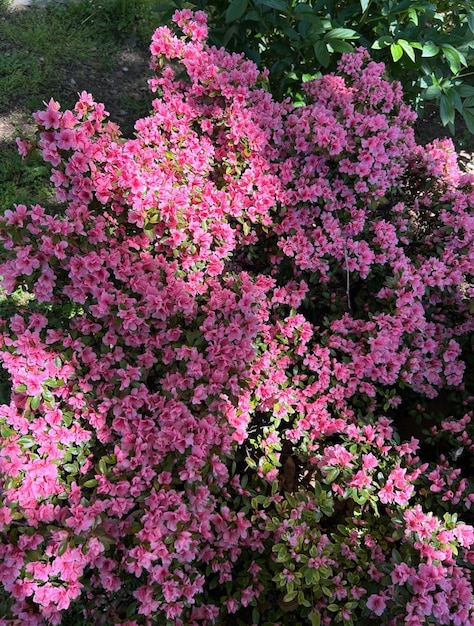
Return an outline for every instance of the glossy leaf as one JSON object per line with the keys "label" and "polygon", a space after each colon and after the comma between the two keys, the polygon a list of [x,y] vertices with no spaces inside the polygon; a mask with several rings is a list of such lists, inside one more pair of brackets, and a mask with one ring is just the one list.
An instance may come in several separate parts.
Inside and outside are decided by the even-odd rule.
{"label": "glossy leaf", "polygon": [[403,50],[401,46],[398,44],[395,43],[391,44],[390,49],[392,57],[395,62],[399,61],[403,55]]}
{"label": "glossy leaf", "polygon": [[246,10],[248,6],[248,0],[232,0],[232,1],[227,9],[226,14],[226,22],[229,23],[234,21],[242,17]]}

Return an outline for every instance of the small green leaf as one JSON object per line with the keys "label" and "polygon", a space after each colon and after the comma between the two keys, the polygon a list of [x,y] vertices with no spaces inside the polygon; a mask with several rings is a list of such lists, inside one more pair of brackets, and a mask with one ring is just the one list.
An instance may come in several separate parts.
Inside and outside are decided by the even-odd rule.
{"label": "small green leaf", "polygon": [[472,9],[468,9],[467,12],[467,18],[469,30],[473,33],[474,33],[474,12]]}
{"label": "small green leaf", "polygon": [[462,113],[463,107],[463,102],[462,102],[460,94],[458,90],[452,89],[447,94],[447,96],[449,101],[455,108],[458,112]]}
{"label": "small green leaf", "polygon": [[397,41],[398,45],[400,45],[403,50],[412,61],[415,62],[415,53],[413,48],[409,42],[403,39],[398,39]]}
{"label": "small green leaf", "polygon": [[360,0],[361,10],[363,14],[367,9],[369,5],[370,1],[371,0]]}
{"label": "small green leaf", "polygon": [[393,549],[392,552],[392,562],[396,563],[394,564],[399,564],[402,562],[402,558],[399,552],[395,549]]}
{"label": "small green leaf", "polygon": [[[300,3],[296,5],[293,11],[293,17],[297,20],[303,20],[322,27],[322,23],[320,19],[314,11],[310,6],[304,3]],[[324,28],[319,32],[325,32]]]}
{"label": "small green leaf", "polygon": [[436,99],[440,96],[442,92],[440,87],[437,85],[432,85],[422,92],[422,97],[423,99],[428,100]]}
{"label": "small green leaf", "polygon": [[15,431],[12,429],[4,425],[3,424],[0,428],[0,437],[3,439],[7,439],[13,435]]}
{"label": "small green leaf", "polygon": [[23,448],[25,449],[31,448],[36,445],[36,441],[30,436],[25,435],[19,438],[17,443]]}
{"label": "small green leaf", "polygon": [[417,26],[418,26],[419,21],[418,18],[418,13],[417,13],[415,8],[413,7],[409,7],[407,12],[410,21]]}
{"label": "small green leaf", "polygon": [[336,52],[343,53],[352,52],[354,49],[352,45],[349,42],[341,40],[335,39],[330,40],[326,43]]}
{"label": "small green leaf", "polygon": [[330,56],[325,43],[322,40],[315,42],[313,46],[315,55],[318,62],[324,67],[328,67],[330,62]]}
{"label": "small green leaf", "polygon": [[311,626],[320,626],[321,624],[321,616],[319,612],[317,611],[313,611],[310,615]]}
{"label": "small green leaf", "polygon": [[293,41],[300,41],[301,37],[299,33],[295,30],[292,28],[286,28],[281,32],[287,37]]}
{"label": "small green leaf", "polygon": [[260,0],[260,4],[261,4],[268,7],[273,8],[279,11],[288,11],[288,3],[282,0]]}
{"label": "small green leaf", "polygon": [[[43,400],[47,402],[47,403],[51,403],[54,401],[54,397],[52,393],[47,389],[46,388],[43,392]],[[33,406],[32,404],[32,408],[34,408]]]}
{"label": "small green leaf", "polygon": [[462,98],[463,96],[464,98],[474,96],[474,86],[468,85],[466,84],[462,84],[459,89],[459,92]]}
{"label": "small green leaf", "polygon": [[36,410],[39,406],[41,402],[41,398],[42,399],[40,395],[38,395],[31,398],[31,404],[30,402],[31,409]]}
{"label": "small green leaf", "polygon": [[422,57],[428,58],[436,56],[439,53],[440,49],[438,46],[431,41],[427,41],[422,47]]}
{"label": "small green leaf", "polygon": [[[462,63],[465,65],[465,59],[461,53],[452,46],[446,44],[441,47],[444,56],[449,64],[451,70],[455,75],[460,71]],[[463,62],[464,58],[464,63]]]}
{"label": "small green leaf", "polygon": [[292,601],[298,594],[298,590],[292,590],[285,594],[285,595],[283,598],[283,602],[288,603]]}
{"label": "small green leaf", "polygon": [[392,37],[388,35],[385,35],[380,37],[373,43],[372,48],[378,50],[379,50],[388,46],[393,43],[393,37]]}
{"label": "small green leaf", "polygon": [[72,424],[74,418],[72,413],[68,412],[64,412],[62,418],[62,420],[65,426],[68,427]]}
{"label": "small green leaf", "polygon": [[303,590],[299,590],[298,595],[297,597],[299,606],[303,606],[308,608],[312,606],[311,605],[310,603],[305,597]]}
{"label": "small green leaf", "polygon": [[357,32],[352,29],[346,28],[336,28],[328,31],[324,38],[325,41],[332,39],[357,39],[361,36]]}
{"label": "small green leaf", "polygon": [[59,546],[57,555],[60,557],[66,552],[68,546],[68,542],[69,540],[67,538],[63,540]]}
{"label": "small green leaf", "polygon": [[248,4],[248,0],[233,0],[228,7],[226,13],[226,23],[229,23],[238,19],[244,14],[247,8]]}
{"label": "small green leaf", "polygon": [[474,134],[474,108],[464,108],[462,114],[465,121],[467,127],[470,132],[470,133]]}
{"label": "small green leaf", "polygon": [[454,122],[455,114],[455,110],[454,105],[450,102],[448,97],[444,95],[441,95],[440,100],[440,115],[443,125],[451,124]]}
{"label": "small green leaf", "polygon": [[403,54],[403,50],[401,46],[397,44],[393,43],[392,43],[390,47],[391,54],[394,61],[397,62],[401,58]]}
{"label": "small green leaf", "polygon": [[305,570],[304,573],[305,582],[308,587],[312,585],[314,580],[313,573],[315,571],[309,568]]}
{"label": "small green leaf", "polygon": [[324,480],[325,483],[328,484],[334,482],[339,475],[340,473],[340,469],[338,468],[332,468],[327,474]]}

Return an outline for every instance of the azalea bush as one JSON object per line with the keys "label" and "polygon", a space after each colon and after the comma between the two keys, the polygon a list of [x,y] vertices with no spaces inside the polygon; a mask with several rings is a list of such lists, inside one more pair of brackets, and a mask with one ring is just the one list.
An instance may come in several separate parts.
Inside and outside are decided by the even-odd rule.
{"label": "azalea bush", "polygon": [[[10,293],[22,288],[31,298],[2,322],[0,355],[9,382],[0,411],[0,582],[1,626],[16,618],[26,626],[77,622],[101,625],[313,624],[474,624],[472,575],[474,550],[472,461],[474,457],[471,364],[474,177],[460,174],[450,140],[420,148],[412,135],[413,111],[403,103],[401,87],[384,79],[384,68],[361,50],[343,56],[336,72],[306,83],[304,105],[275,101],[267,89],[267,75],[243,56],[207,45],[206,14],[184,10],[175,14],[173,28],[159,27],[151,43],[154,100],[151,115],[136,122],[136,138],[125,140],[92,96],[83,92],[73,110],[62,111],[53,99],[36,115],[38,142],[18,141],[22,155],[38,150],[50,167],[58,203],[51,207],[15,205],[1,217],[3,287]],[[451,411],[439,410],[449,392],[457,397]]]}

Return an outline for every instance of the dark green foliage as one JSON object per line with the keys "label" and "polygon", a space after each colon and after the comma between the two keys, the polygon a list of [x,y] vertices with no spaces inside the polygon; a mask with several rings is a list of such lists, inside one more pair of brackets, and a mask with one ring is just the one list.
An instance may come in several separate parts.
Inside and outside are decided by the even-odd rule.
{"label": "dark green foliage", "polygon": [[185,3],[175,0],[171,4],[158,5],[154,8],[168,15],[177,7],[189,6],[208,12],[212,41],[234,51],[243,51],[260,65],[269,68],[272,91],[279,97],[294,95],[295,88],[303,80],[320,72],[332,71],[341,53],[350,51],[356,46],[363,46],[368,49],[375,60],[385,62],[390,79],[400,79],[406,96],[422,115],[426,101],[433,101],[439,109],[442,122],[454,133],[454,122],[457,111],[462,115],[470,131],[474,134],[474,11],[471,0],[444,0],[436,2],[421,2],[417,0],[345,0],[338,2],[327,0],[300,2],[292,0],[221,0],[212,3],[205,0],[194,0]]}

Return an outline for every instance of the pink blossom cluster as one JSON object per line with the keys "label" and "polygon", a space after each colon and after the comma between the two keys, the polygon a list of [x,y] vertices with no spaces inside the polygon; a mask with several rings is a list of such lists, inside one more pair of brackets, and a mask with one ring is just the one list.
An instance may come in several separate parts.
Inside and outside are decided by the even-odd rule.
{"label": "pink blossom cluster", "polygon": [[461,445],[466,458],[473,454],[472,412],[442,417],[432,435],[448,434],[448,449],[434,459],[425,458],[418,437],[403,434],[401,414],[447,388],[469,398],[466,370],[474,321],[470,308],[474,259],[474,176],[460,176],[450,142],[417,147],[412,130],[413,112],[404,104],[400,86],[384,80],[383,68],[361,51],[343,56],[337,72],[306,83],[304,106],[276,102],[266,88],[266,76],[247,58],[207,45],[206,14],[185,10],[175,13],[175,28],[159,27],[151,43],[154,101],[150,115],[137,121],[134,139],[124,139],[103,108],[83,91],[74,109],[63,111],[53,99],[36,115],[38,143],[17,142],[23,155],[36,148],[49,165],[57,201],[54,207],[16,205],[0,218],[2,286],[11,293],[21,285],[33,299],[0,326],[0,360],[10,379],[11,401],[0,407],[0,600],[8,611],[0,626],[15,618],[26,626],[57,625],[72,611],[80,611],[85,623],[128,626],[228,624],[234,614],[245,623],[285,625],[295,622],[361,624],[474,624],[474,528],[468,523],[474,484],[448,453]]}

